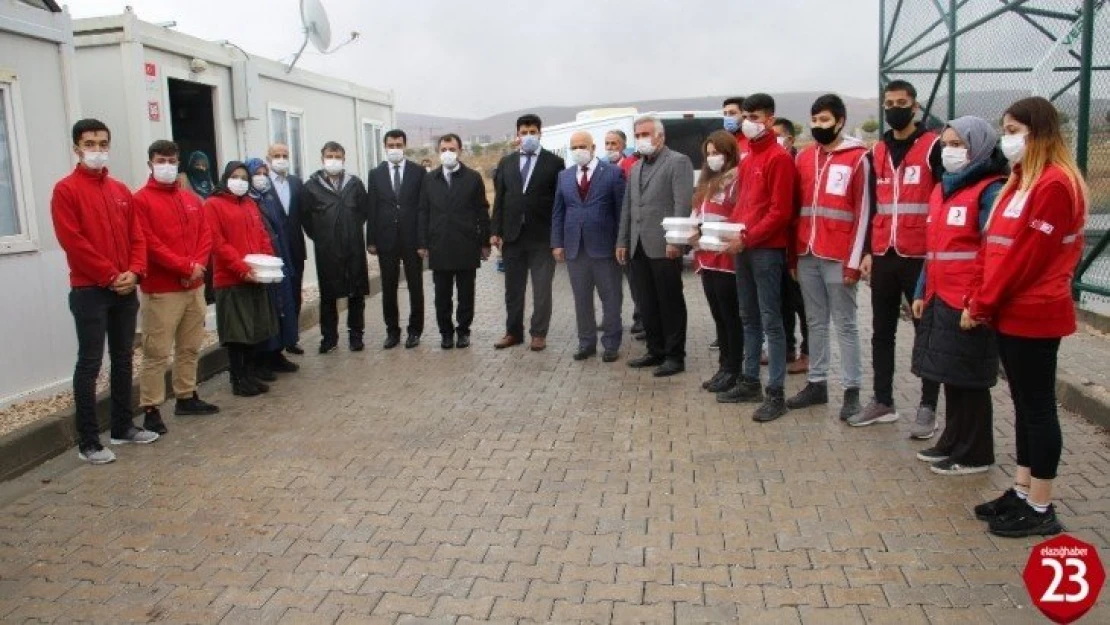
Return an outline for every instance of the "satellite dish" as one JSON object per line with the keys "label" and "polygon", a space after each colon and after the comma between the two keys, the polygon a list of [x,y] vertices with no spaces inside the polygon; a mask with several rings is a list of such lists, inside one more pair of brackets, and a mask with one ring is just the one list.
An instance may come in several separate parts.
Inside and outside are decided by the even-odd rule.
{"label": "satellite dish", "polygon": [[286,69],[286,73],[291,72],[310,41],[315,49],[322,54],[330,54],[349,44],[359,37],[358,31],[352,32],[347,40],[338,46],[329,50],[331,43],[331,33],[330,24],[325,10],[320,0],[300,0],[300,8],[304,39],[300,48],[294,56],[292,61]]}

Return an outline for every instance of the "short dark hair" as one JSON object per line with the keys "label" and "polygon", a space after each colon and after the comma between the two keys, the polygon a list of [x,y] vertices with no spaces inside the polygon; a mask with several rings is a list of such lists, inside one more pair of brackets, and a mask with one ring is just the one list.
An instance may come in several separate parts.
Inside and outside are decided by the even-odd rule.
{"label": "short dark hair", "polygon": [[407,146],[407,137],[406,133],[402,130],[398,129],[391,129],[384,134],[383,141],[383,145],[386,140],[393,138],[400,138]]}
{"label": "short dark hair", "polygon": [[461,151],[463,145],[461,139],[458,134],[452,133],[447,133],[440,137],[437,143],[437,147],[442,144],[446,142],[454,141]]}
{"label": "short dark hair", "polygon": [[838,122],[846,119],[847,114],[845,102],[837,95],[829,93],[818,97],[811,106],[811,115],[816,115],[822,112],[830,112]]}
{"label": "short dark hair", "polygon": [[627,144],[627,135],[623,130],[619,129],[613,129],[606,132],[609,133],[615,134],[620,137],[621,141]]}
{"label": "short dark hair", "polygon": [[890,82],[884,87],[883,92],[884,94],[896,91],[905,91],[910,97],[916,101],[917,97],[917,90],[912,84],[904,80],[899,79]]}
{"label": "short dark hair", "polygon": [[82,135],[87,132],[107,132],[109,140],[111,140],[111,132],[107,125],[98,119],[86,118],[76,122],[72,128],[72,140],[74,145],[77,145]]}
{"label": "short dark hair", "polygon": [[722,104],[722,108],[726,107],[732,104],[734,104],[738,107],[742,108],[745,101],[745,97],[741,96],[733,96],[725,99]]}
{"label": "short dark hair", "polygon": [[155,155],[170,157],[179,155],[179,147],[175,142],[167,140],[156,140],[148,147],[148,160],[153,160]]}
{"label": "short dark hair", "polygon": [[323,146],[321,150],[321,156],[323,156],[325,152],[331,151],[334,152],[339,152],[345,155],[345,150],[343,146],[337,142],[333,141],[327,141]]}
{"label": "short dark hair", "polygon": [[757,93],[744,98],[741,108],[744,112],[752,112],[763,111],[773,115],[775,111],[775,102],[772,96],[764,93]]}
{"label": "short dark hair", "polygon": [[783,128],[787,135],[792,138],[796,137],[796,134],[794,124],[791,120],[783,117],[777,117],[773,125],[775,127],[779,127]]}
{"label": "short dark hair", "polygon": [[525,126],[534,126],[542,130],[542,122],[540,117],[532,113],[528,113],[519,117],[516,121],[516,128],[518,131]]}

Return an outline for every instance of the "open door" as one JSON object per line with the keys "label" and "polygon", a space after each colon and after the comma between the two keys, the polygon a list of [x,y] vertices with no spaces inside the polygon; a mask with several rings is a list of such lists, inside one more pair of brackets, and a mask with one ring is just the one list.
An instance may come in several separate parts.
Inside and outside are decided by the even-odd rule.
{"label": "open door", "polygon": [[224,163],[220,161],[216,149],[216,139],[213,86],[172,78],[168,78],[168,89],[172,134],[181,151],[181,159],[183,166],[194,151],[202,151],[209,158],[213,180],[218,181]]}

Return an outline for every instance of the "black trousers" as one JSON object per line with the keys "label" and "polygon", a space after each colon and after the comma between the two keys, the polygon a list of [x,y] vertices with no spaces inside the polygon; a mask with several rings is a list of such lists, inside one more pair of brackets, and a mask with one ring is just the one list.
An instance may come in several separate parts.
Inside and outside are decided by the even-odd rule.
{"label": "black trousers", "polygon": [[96,414],[96,383],[102,364],[106,339],[110,358],[111,428],[113,435],[124,435],[132,426],[132,394],[133,352],[139,302],[136,293],[121,296],[108,289],[99,287],[81,287],[72,289],[69,295],[69,307],[74,317],[78,344],[78,355],[73,378],[73,388],[76,411],[75,418],[79,447],[83,449],[99,442],[99,427]]}
{"label": "black trousers", "polygon": [[644,252],[638,244],[632,259],[632,275],[638,295],[642,321],[645,329],[648,353],[674,361],[684,362],[687,325],[687,311],[684,298],[682,279],[682,259],[651,259]]}
{"label": "black trousers", "polygon": [[719,346],[719,369],[736,375],[741,372],[744,339],[735,274],[721,271],[702,270],[701,277],[703,287],[716,328],[716,334]]}
{"label": "black trousers", "polygon": [[945,428],[936,445],[937,449],[947,454],[950,459],[966,466],[988,466],[994,464],[995,459],[993,443],[993,408],[989,389],[976,389],[962,388],[946,384],[944,388],[946,405],[945,416]]}
{"label": "black trousers", "polygon": [[[324,340],[334,342],[338,340],[338,298],[320,298],[320,321],[321,333]],[[365,331],[365,296],[349,296],[347,300],[347,325],[350,333],[360,335]]]}
{"label": "black trousers", "polygon": [[1062,450],[1062,435],[1058,416],[1055,390],[1057,362],[1060,339],[1037,339],[1006,335],[1000,332],[998,336],[999,352],[1015,407],[1016,453],[1017,466],[1030,468],[1032,478],[1047,480],[1055,479]]}
{"label": "black trousers", "polygon": [[[912,302],[918,279],[923,267],[924,259],[902,257],[890,249],[885,255],[873,257],[871,280],[873,325],[872,352],[875,397],[877,401],[888,406],[894,406],[893,393],[893,380],[895,368],[896,336],[903,301]],[[939,398],[940,384],[934,381],[921,379],[921,404],[935,409]]]}
{"label": "black trousers", "polygon": [[808,329],[803,298],[799,282],[791,277],[788,272],[784,272],[783,277],[783,306],[782,306],[787,349],[788,353],[793,354],[797,346],[796,331],[799,321],[802,339],[800,347],[801,354],[808,355]]}
{"label": "black trousers", "polygon": [[379,257],[382,285],[382,309],[388,335],[393,336],[400,336],[398,293],[401,268],[403,263],[406,285],[409,295],[410,314],[406,331],[410,334],[421,335],[424,328],[424,296],[422,276],[423,261],[414,248],[396,253],[380,253]]}
{"label": "black trousers", "polygon": [[[441,335],[445,336],[454,335],[456,331],[460,335],[469,335],[474,315],[476,270],[433,270],[433,278],[436,315],[438,327]],[[453,296],[456,289],[459,297],[455,314],[457,325],[452,321]]]}
{"label": "black trousers", "polygon": [[294,293],[295,311],[299,321],[301,311],[303,304],[303,275],[304,265],[301,261],[295,268],[294,274],[291,279],[292,283],[292,288]]}
{"label": "black trousers", "polygon": [[641,322],[640,308],[638,302],[638,296],[635,287],[635,282],[632,276],[632,264],[629,262],[622,266],[624,276],[628,284],[630,295],[633,305],[633,325]]}

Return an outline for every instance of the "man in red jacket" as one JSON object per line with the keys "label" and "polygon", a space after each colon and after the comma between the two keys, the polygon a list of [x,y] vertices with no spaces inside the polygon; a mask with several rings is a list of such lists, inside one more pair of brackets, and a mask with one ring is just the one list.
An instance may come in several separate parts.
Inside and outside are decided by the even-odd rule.
{"label": "man in red jacket", "polygon": [[[755,94],[743,100],[741,130],[748,142],[748,152],[739,165],[739,193],[731,222],[744,224],[746,228],[740,239],[730,246],[729,253],[736,254],[735,266],[744,330],[744,351],[743,374],[734,388],[719,395],[718,400],[724,402],[763,402],[753,415],[755,422],[770,422],[786,413],[784,391],[786,368],[786,345],[782,314],[782,281],[786,266],[786,249],[789,243],[789,227],[792,216],[797,172],[790,154],[777,142],[773,129],[775,108],[774,98],[766,94]],[[765,402],[760,380],[760,350],[765,335],[768,346],[769,376]]]}
{"label": "man in red jacket", "polygon": [[212,244],[200,199],[176,184],[179,161],[179,147],[171,141],[157,140],[148,148],[148,159],[151,175],[146,185],[134,194],[134,204],[147,242],[148,258],[148,274],[142,285],[142,339],[143,361],[140,373],[140,406],[144,412],[144,427],[159,434],[168,432],[158,409],[166,397],[164,375],[173,349],[173,391],[176,398],[175,415],[206,415],[218,412],[218,407],[200,400],[197,393],[197,365],[199,353],[205,337],[204,324],[207,310],[203,287]]}
{"label": "man in red jacket", "polygon": [[107,167],[111,137],[108,127],[97,119],[82,119],[72,129],[73,151],[80,160],[74,171],[56,184],[51,200],[51,213],[56,236],[66,256],[70,272],[69,307],[74,316],[78,343],[78,357],[73,380],[77,432],[80,458],[93,464],[106,464],[115,460],[115,454],[101,445],[96,414],[96,384],[103,358],[106,335],[111,359],[111,444],[150,443],[158,439],[158,434],[136,427],[131,409],[133,352],[138,306],[135,290],[146,269],[146,244],[129,188],[108,175]]}

